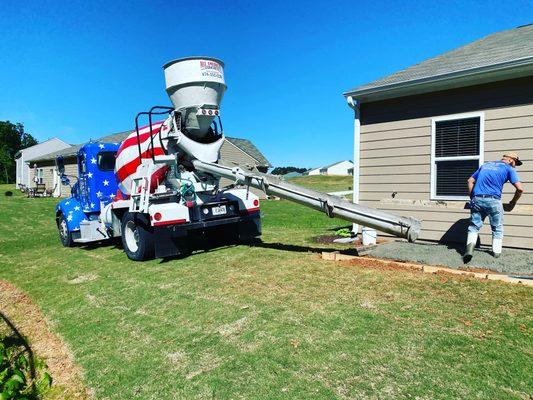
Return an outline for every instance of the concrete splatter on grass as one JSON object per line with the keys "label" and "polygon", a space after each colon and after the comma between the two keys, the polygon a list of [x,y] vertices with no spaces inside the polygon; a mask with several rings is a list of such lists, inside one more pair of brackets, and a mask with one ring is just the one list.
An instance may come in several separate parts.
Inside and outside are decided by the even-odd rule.
{"label": "concrete splatter on grass", "polygon": [[89,274],[85,275],[81,275],[75,278],[68,281],[69,284],[79,284],[96,280],[98,277],[98,275],[94,274]]}

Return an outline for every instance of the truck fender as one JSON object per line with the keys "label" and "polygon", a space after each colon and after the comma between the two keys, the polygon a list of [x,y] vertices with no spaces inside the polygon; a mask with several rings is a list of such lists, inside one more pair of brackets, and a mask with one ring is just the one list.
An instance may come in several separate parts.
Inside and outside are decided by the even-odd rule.
{"label": "truck fender", "polygon": [[57,222],[59,217],[62,213],[65,216],[67,223],[68,230],[71,232],[80,230],[80,223],[87,218],[86,214],[82,211],[82,207],[79,201],[72,197],[70,198],[64,199],[57,204],[55,209]]}

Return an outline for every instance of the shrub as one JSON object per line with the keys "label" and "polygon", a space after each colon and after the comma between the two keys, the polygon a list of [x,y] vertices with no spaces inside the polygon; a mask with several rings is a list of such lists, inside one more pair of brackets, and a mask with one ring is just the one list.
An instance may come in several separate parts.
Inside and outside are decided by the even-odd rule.
{"label": "shrub", "polygon": [[52,383],[52,378],[46,371],[47,367],[41,360],[33,358],[26,347],[20,339],[12,336],[0,336],[0,400],[32,400],[41,398],[41,394],[48,390]]}

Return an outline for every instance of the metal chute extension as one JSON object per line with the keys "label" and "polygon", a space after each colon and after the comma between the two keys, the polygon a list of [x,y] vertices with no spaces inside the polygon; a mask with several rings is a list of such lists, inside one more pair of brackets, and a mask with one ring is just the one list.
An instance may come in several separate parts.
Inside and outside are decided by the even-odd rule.
{"label": "metal chute extension", "polygon": [[415,218],[399,216],[372,208],[352,203],[339,197],[330,195],[289,183],[276,176],[253,171],[246,170],[239,166],[229,166],[218,163],[211,163],[193,159],[193,165],[197,170],[217,176],[227,178],[261,190],[270,195],[274,195],[309,207],[323,212],[330,217],[336,217],[346,220],[403,238],[413,243],[417,238],[421,227],[421,221]]}

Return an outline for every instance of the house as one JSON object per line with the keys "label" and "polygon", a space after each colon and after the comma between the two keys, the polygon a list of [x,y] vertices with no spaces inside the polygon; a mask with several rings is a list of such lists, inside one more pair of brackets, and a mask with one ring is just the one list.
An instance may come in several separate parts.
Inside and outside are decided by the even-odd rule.
{"label": "house", "polygon": [[348,160],[342,160],[344,161],[339,161],[335,163],[309,170],[307,173],[309,175],[335,175],[344,176],[353,175],[353,169],[354,165],[352,161]]}
{"label": "house", "polygon": [[353,174],[353,162],[349,160],[343,160],[320,168],[320,175],[329,175],[348,176]]}
{"label": "house", "polygon": [[[85,143],[76,145],[50,152],[32,160],[31,180],[37,176],[40,183],[44,183],[48,189],[56,187],[55,196],[66,196],[70,195],[70,187],[54,183],[59,181],[55,165],[55,161],[56,157],[61,155],[64,160],[66,175],[74,176],[78,176],[77,161],[77,152]],[[245,139],[226,137],[221,149],[221,158],[229,162],[233,162],[242,165],[252,166],[265,173],[271,165],[261,152],[257,148],[253,143]],[[94,141],[118,143],[125,139],[132,131],[125,131],[100,138]],[[255,189],[249,189],[264,199],[266,194]],[[226,179],[221,179],[221,186],[227,185],[233,183]]]}
{"label": "house", "polygon": [[15,154],[16,172],[16,184],[18,188],[20,184],[28,187],[32,184],[30,176],[31,161],[43,155],[70,147],[71,146],[58,138],[53,138],[19,151]]}
{"label": "house", "polygon": [[[524,162],[517,170],[526,189],[516,208],[505,216],[505,231],[504,246],[533,249],[533,24],[496,33],[377,80],[349,90],[344,94],[354,113],[355,135],[354,164],[354,201],[403,215],[417,217],[423,220],[420,238],[433,241],[465,243],[469,214],[467,179],[484,161],[499,160],[506,151],[517,151]],[[491,243],[490,227],[485,226],[480,237],[483,244]],[[502,201],[509,202],[514,192],[514,188],[507,183]]]}

